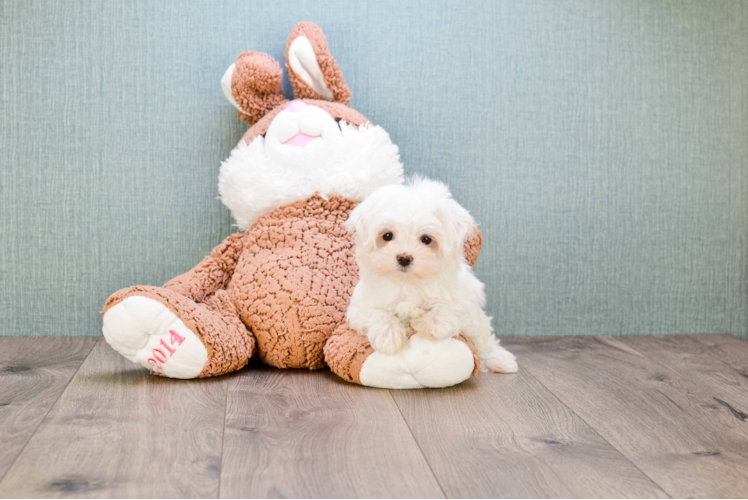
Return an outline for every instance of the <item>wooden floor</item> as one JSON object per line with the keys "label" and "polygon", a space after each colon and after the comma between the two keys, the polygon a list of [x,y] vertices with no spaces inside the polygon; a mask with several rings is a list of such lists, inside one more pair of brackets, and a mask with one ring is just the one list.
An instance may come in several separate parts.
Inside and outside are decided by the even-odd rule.
{"label": "wooden floor", "polygon": [[519,356],[520,374],[511,376],[483,374],[459,386],[444,390],[392,391],[364,388],[343,382],[329,372],[284,371],[255,366],[213,380],[181,381],[154,377],[121,358],[100,338],[0,338],[0,497],[685,497],[748,497],[748,343],[729,336],[715,336],[506,338],[503,343]]}

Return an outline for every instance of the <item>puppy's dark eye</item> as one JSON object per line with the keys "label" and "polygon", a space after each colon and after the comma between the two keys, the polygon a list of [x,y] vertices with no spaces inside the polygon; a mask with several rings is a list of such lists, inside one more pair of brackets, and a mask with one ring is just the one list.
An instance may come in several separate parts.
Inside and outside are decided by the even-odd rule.
{"label": "puppy's dark eye", "polygon": [[423,244],[428,245],[432,242],[432,240],[429,236],[425,235],[423,235],[420,239],[420,240]]}
{"label": "puppy's dark eye", "polygon": [[389,232],[387,232],[382,236],[385,241],[389,241],[393,240],[394,236],[393,233]]}

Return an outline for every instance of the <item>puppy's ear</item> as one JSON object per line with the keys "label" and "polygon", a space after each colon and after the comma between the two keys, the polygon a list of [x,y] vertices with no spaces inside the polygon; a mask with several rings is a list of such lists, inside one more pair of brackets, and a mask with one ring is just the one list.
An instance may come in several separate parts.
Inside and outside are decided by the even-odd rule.
{"label": "puppy's ear", "polygon": [[442,247],[443,251],[448,254],[457,253],[462,253],[467,240],[473,233],[475,223],[473,218],[467,210],[450,197],[442,201],[440,208],[440,217],[442,221],[444,229],[444,241]]}
{"label": "puppy's ear", "polygon": [[349,217],[344,224],[349,233],[353,236],[354,240],[357,244],[365,244],[369,230],[369,221],[370,217],[368,217],[366,207],[361,203],[350,213]]}
{"label": "puppy's ear", "polygon": [[339,66],[328,50],[327,39],[322,31],[316,24],[308,22],[300,22],[293,28],[288,40],[286,48],[286,67],[296,98],[334,101],[347,105],[350,100],[350,92],[346,84]]}

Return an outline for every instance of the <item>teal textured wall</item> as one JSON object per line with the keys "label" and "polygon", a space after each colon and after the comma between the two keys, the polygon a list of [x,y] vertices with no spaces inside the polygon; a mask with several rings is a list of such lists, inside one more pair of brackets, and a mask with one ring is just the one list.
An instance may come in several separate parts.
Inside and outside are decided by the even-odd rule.
{"label": "teal textured wall", "polygon": [[353,92],[352,106],[389,131],[400,148],[407,172],[421,172],[449,183],[455,195],[480,220],[486,243],[476,271],[487,285],[490,312],[500,335],[732,333],[746,338],[748,318],[748,3],[739,1],[590,1],[560,0],[456,2],[379,0],[375,2],[193,1],[129,2],[7,0],[0,4],[0,335],[91,335],[100,333],[99,310],[109,293],[132,284],[159,284],[191,267],[233,230],[229,213],[216,198],[218,166],[246,129],[218,87],[223,72],[243,50],[265,51],[282,61],[287,35],[298,20],[314,21],[322,27]]}

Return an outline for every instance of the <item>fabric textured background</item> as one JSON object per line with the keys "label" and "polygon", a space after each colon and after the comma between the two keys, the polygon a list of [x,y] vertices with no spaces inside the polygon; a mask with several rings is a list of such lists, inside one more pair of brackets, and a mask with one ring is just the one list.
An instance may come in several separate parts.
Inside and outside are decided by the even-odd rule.
{"label": "fabric textured background", "polygon": [[219,81],[225,69],[245,50],[268,52],[282,63],[286,38],[297,20],[315,21],[322,28],[352,90],[352,106],[390,132],[409,173],[420,172],[449,183],[457,199],[480,220],[485,243],[476,271],[487,285],[489,308],[500,335],[731,333],[746,338],[748,316],[748,4],[740,1],[561,1],[557,0],[462,2],[379,0],[372,2],[211,1],[123,2],[6,0],[0,10],[0,335],[94,335],[100,332],[100,310],[109,294],[129,284],[158,285],[190,268],[233,231],[229,214],[216,198],[218,167],[247,128],[221,93]]}

